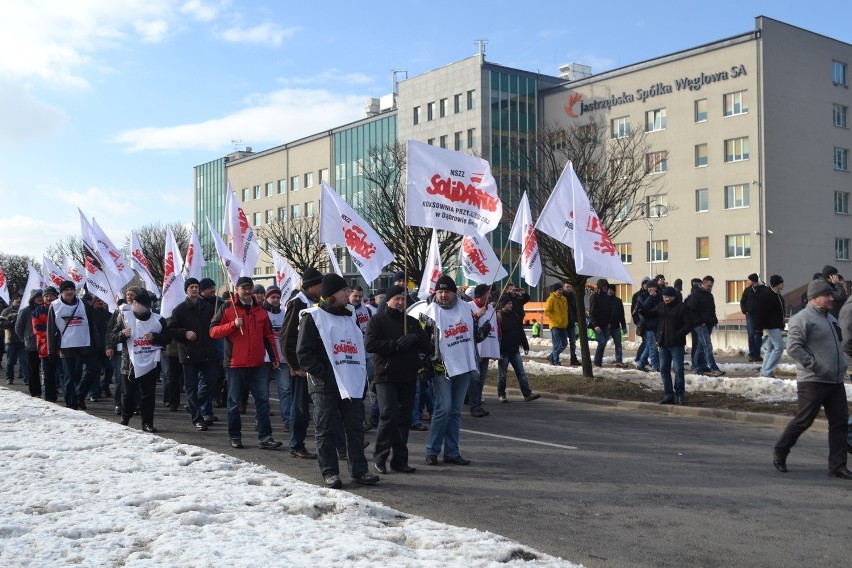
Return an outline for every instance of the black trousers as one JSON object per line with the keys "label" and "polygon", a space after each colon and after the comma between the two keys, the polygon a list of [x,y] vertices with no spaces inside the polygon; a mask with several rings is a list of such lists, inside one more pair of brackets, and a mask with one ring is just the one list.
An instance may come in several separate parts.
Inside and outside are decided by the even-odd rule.
{"label": "black trousers", "polygon": [[834,383],[800,382],[797,387],[798,399],[797,415],[789,423],[775,447],[775,452],[781,456],[787,456],[801,434],[811,426],[822,406],[825,410],[829,426],[828,438],[829,448],[828,468],[831,473],[847,467],[847,438],[848,408],[844,383]]}
{"label": "black trousers", "polygon": [[407,444],[416,389],[416,384],[414,380],[406,382],[390,382],[374,383],[379,407],[379,422],[376,437],[373,459],[375,463],[385,464],[392,451],[393,455],[390,461],[392,467],[408,466],[408,451]]}
{"label": "black trousers", "polygon": [[28,363],[28,383],[29,393],[34,397],[42,397],[42,388],[40,374],[40,370],[41,366],[38,351],[32,351],[28,350],[26,354]]}
{"label": "black trousers", "polygon": [[135,411],[137,390],[141,390],[141,398],[140,411],[142,423],[153,426],[155,399],[155,389],[160,370],[159,365],[151,371],[137,378],[133,369],[129,375],[122,375],[121,409],[123,420],[128,421]]}

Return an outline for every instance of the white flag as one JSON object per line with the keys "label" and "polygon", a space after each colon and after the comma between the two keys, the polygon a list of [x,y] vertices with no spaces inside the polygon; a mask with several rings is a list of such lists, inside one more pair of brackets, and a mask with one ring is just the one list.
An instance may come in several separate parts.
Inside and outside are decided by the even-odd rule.
{"label": "white flag", "polygon": [[32,264],[28,263],[28,278],[22,294],[22,304],[25,305],[29,300],[32,291],[45,288],[47,284],[45,281]]}
{"label": "white flag", "polygon": [[490,245],[484,237],[467,235],[463,238],[460,251],[460,260],[464,277],[477,283],[490,285],[508,275],[507,271],[503,268]]}
{"label": "white flag", "polygon": [[81,225],[81,236],[83,245],[84,261],[84,285],[91,294],[103,300],[112,312],[117,308],[117,297],[103,268],[102,258],[98,254],[99,248],[93,236],[93,228],[82,212],[78,207]]}
{"label": "white flag", "polygon": [[529,286],[536,286],[540,278],[542,269],[539,249],[535,232],[535,224],[533,223],[527,194],[525,191],[518,206],[508,239],[521,245],[520,275]]}
{"label": "white flag", "polygon": [[119,250],[106,235],[100,227],[94,217],[92,220],[92,234],[95,239],[100,254],[104,264],[104,269],[113,287],[113,291],[117,293],[133,279],[134,273],[129,264]]}
{"label": "white flag", "polygon": [[77,291],[81,290],[85,283],[85,268],[75,260],[67,256],[63,256],[63,271],[68,276],[68,280],[72,281],[75,285]]}
{"label": "white flag", "polygon": [[301,286],[301,279],[299,275],[293,268],[278,252],[273,250],[272,254],[273,264],[275,272],[275,283],[281,291],[281,299],[282,305],[288,301],[293,291]]}
{"label": "white flag", "polygon": [[227,274],[231,281],[232,286],[235,286],[241,274],[242,265],[234,256],[212,225],[208,219],[206,219],[210,231],[214,240],[214,245]]}
{"label": "white flag", "polygon": [[331,244],[326,243],[326,247],[327,253],[329,257],[330,266],[335,273],[342,277],[343,275],[335,254]]}
{"label": "white flag", "polygon": [[130,238],[130,260],[131,266],[137,273],[144,282],[147,290],[160,298],[160,293],[159,288],[155,282],[150,270],[150,266],[144,254],[143,250],[136,234],[131,231]]}
{"label": "white flag", "polygon": [[42,272],[43,280],[54,286],[58,289],[62,282],[68,280],[68,277],[64,271],[58,267],[47,257],[43,256]]}
{"label": "white flag", "polygon": [[11,302],[8,290],[8,284],[6,274],[1,265],[0,267],[0,296],[6,303],[8,306]]}
{"label": "white flag", "polygon": [[443,269],[440,256],[437,229],[433,229],[427,259],[423,271],[423,275],[418,292],[418,299],[425,300],[434,292],[437,281],[443,274]]}
{"label": "white flag", "polygon": [[195,226],[193,225],[189,242],[182,270],[182,274],[185,280],[191,277],[200,280],[203,276],[203,269],[207,264],[203,256],[200,240]]}
{"label": "white flag", "polygon": [[582,275],[615,278],[632,284],[633,282],[611,240],[590,203],[587,195],[574,171],[572,162],[568,161],[552,193],[542,211],[536,227],[574,250],[575,266],[576,272]]}
{"label": "white flag", "polygon": [[320,242],[346,246],[353,262],[367,282],[372,282],[380,275],[383,268],[394,261],[394,256],[371,226],[340,196],[323,179],[322,184],[320,234]]}
{"label": "white flag", "polygon": [[460,152],[452,151],[411,140],[407,144],[406,212],[405,221],[407,225],[437,228],[464,235],[484,235],[496,228],[502,217],[502,205],[489,163],[485,160]]}
{"label": "white flag", "polygon": [[229,181],[226,197],[226,204],[224,222],[224,231],[231,238],[234,257],[240,262],[241,268],[240,276],[252,277],[258,259],[260,255],[260,247],[243,209],[239,205]]}
{"label": "white flag", "polygon": [[171,228],[167,226],[167,231],[164,255],[164,271],[162,291],[162,298],[160,308],[160,315],[164,318],[170,317],[174,308],[183,301],[185,300],[184,283],[184,279],[179,270],[178,267],[182,265],[183,261]]}

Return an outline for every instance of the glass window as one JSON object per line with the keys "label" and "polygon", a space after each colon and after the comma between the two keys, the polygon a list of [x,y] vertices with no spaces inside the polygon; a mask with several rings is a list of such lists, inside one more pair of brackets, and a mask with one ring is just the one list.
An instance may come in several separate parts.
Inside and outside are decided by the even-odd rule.
{"label": "glass window", "polygon": [[265,196],[269,197],[273,196],[274,192],[274,183],[269,181],[266,185],[266,191]]}
{"label": "glass window", "polygon": [[707,103],[707,99],[700,99],[695,101],[694,106],[694,112],[695,122],[703,122],[707,121],[708,109]]}
{"label": "glass window", "polygon": [[695,167],[704,167],[708,165],[708,145],[706,143],[702,144],[695,145]]}
{"label": "glass window", "polygon": [[624,302],[628,302],[632,299],[633,293],[633,286],[630,284],[611,284],[614,288],[614,295],[620,299]]}
{"label": "glass window", "polygon": [[460,93],[455,95],[454,96],[454,101],[453,103],[454,113],[458,114],[458,113],[462,112],[462,94]]}
{"label": "glass window", "polygon": [[750,206],[750,184],[738,184],[738,185],[725,186],[725,209],[745,208]]}
{"label": "glass window", "polygon": [[320,169],[319,174],[320,181],[324,181],[329,182],[329,169],[327,168],[324,168]]}
{"label": "glass window", "polygon": [[314,208],[314,202],[310,201],[312,202],[306,202],[305,204],[305,208],[304,213],[305,217],[313,217],[315,209]]}
{"label": "glass window", "polygon": [[696,259],[700,260],[709,259],[709,237],[697,237],[696,240]]}
{"label": "glass window", "polygon": [[434,145],[435,138],[430,138],[427,140],[427,144],[430,145]]}
{"label": "glass window", "polygon": [[254,212],[252,216],[253,218],[253,225],[256,226],[260,225],[262,222],[262,216],[261,212]]}
{"label": "glass window", "polygon": [[304,174],[304,187],[307,188],[313,187],[314,183],[313,182],[313,172],[309,172]]}
{"label": "glass window", "polygon": [[846,192],[835,192],[835,199],[834,212],[840,214],[849,214],[849,199],[850,193]]}
{"label": "glass window", "polygon": [[448,113],[448,99],[446,98],[442,98],[444,99],[440,99],[439,109],[440,117],[446,117]]}
{"label": "glass window", "polygon": [[667,171],[667,152],[663,151],[659,151],[646,154],[646,173],[653,174],[663,173]]}
{"label": "glass window", "polygon": [[709,190],[705,188],[695,190],[695,212],[704,212],[709,211]]}
{"label": "glass window", "polygon": [[447,135],[441,135],[439,141],[439,146],[442,148],[446,149],[447,147]]}
{"label": "glass window", "polygon": [[751,256],[750,243],[750,234],[746,233],[747,234],[730,235],[726,235],[726,258],[743,258]]}
{"label": "glass window", "polygon": [[850,260],[849,250],[850,248],[850,238],[835,238],[835,260]]}
{"label": "glass window", "polygon": [[256,185],[253,187],[253,191],[254,199],[260,199],[261,197],[261,187],[260,185]]}
{"label": "glass window", "polygon": [[615,246],[616,250],[620,256],[623,263],[628,264],[632,263],[632,243],[616,243]]}
{"label": "glass window", "polygon": [[300,188],[300,176],[296,175],[297,176],[292,176],[290,179],[290,190],[293,191],[298,191]]}
{"label": "glass window", "polygon": [[274,210],[271,209],[266,211],[266,224],[269,224],[275,221],[275,214]]}
{"label": "glass window", "polygon": [[248,188],[244,188],[243,190],[242,188],[242,202],[246,202],[250,199],[250,195],[249,190]]}
{"label": "glass window", "polygon": [[287,183],[286,179],[282,179],[278,181],[278,194],[286,193],[286,189]]}
{"label": "glass window", "polygon": [[848,151],[847,149],[835,147],[834,150],[834,170],[848,171]]}
{"label": "glass window", "polygon": [[648,262],[668,262],[668,240],[656,240],[647,243],[647,252]]}
{"label": "glass window", "polygon": [[652,132],[666,129],[666,108],[650,110],[646,112],[646,132]]}
{"label": "glass window", "polygon": [[471,90],[467,91],[467,109],[470,110],[476,108],[475,90]]}
{"label": "glass window", "polygon": [[458,151],[462,149],[462,132],[455,132],[454,135],[454,148],[457,152]]}
{"label": "glass window", "polygon": [[290,207],[290,218],[293,219],[297,219],[301,217],[301,209],[300,204],[292,204]]}
{"label": "glass window", "polygon": [[741,137],[724,141],[725,151],[725,162],[733,162],[747,160],[749,159],[749,142],[748,137]]}
{"label": "glass window", "polygon": [[611,138],[614,139],[625,137],[627,137],[630,133],[629,117],[625,116],[623,117],[619,117],[611,120]]}
{"label": "glass window", "polygon": [[475,128],[472,128],[467,130],[467,146],[468,148],[472,148],[476,146]]}
{"label": "glass window", "polygon": [[744,90],[723,95],[723,101],[724,117],[749,113],[748,112],[748,102],[747,91]]}
{"label": "glass window", "polygon": [[662,217],[667,216],[668,210],[668,194],[657,194],[655,195],[646,196],[643,207],[644,209],[644,215],[646,218],[655,217]]}
{"label": "glass window", "polygon": [[846,72],[846,64],[838,61],[832,61],[832,79],[834,84],[841,85],[847,85]]}
{"label": "glass window", "polygon": [[837,127],[847,128],[847,120],[848,108],[849,107],[837,104],[833,104],[833,125]]}
{"label": "glass window", "polygon": [[413,124],[416,125],[420,123],[421,119],[421,108],[420,106],[416,106],[413,110]]}
{"label": "glass window", "polygon": [[427,104],[427,121],[432,121],[434,118],[435,103],[434,102],[430,102],[428,103]]}
{"label": "glass window", "polygon": [[740,280],[736,281],[726,281],[726,303],[733,304],[738,304],[747,285],[748,281],[746,280]]}
{"label": "glass window", "polygon": [[287,215],[286,207],[279,207],[278,210],[278,220],[281,221],[286,221]]}
{"label": "glass window", "polygon": [[336,179],[338,180],[342,180],[346,178],[346,163],[341,163],[336,166]]}

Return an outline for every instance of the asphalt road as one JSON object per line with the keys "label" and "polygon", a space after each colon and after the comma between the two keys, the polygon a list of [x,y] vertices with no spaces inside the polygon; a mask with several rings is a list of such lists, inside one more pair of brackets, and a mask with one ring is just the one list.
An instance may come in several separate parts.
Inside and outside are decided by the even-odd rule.
{"label": "asphalt road", "polygon": [[[780,434],[779,428],[714,419],[678,416],[644,410],[627,410],[545,399],[527,403],[510,391],[510,404],[496,405],[494,392],[485,394],[491,416],[479,419],[463,415],[462,454],[474,462],[469,466],[425,466],[422,461],[427,433],[410,433],[411,464],[419,468],[414,475],[389,473],[374,488],[351,485],[341,463],[345,489],[406,512],[438,521],[495,532],[547,553],[590,567],[699,566],[771,566],[775,568],[848,564],[852,514],[852,482],[828,478],[826,433],[805,432],[788,459],[789,474],[776,473],[771,464],[772,445]],[[244,450],[233,450],[228,443],[224,409],[216,409],[221,420],[207,432],[195,432],[185,412],[170,413],[158,404],[155,421],[161,436],[233,455],[313,484],[323,483],[316,462],[290,458],[279,416],[273,416],[274,436],[285,441],[284,451],[262,451],[252,444],[251,407],[244,421]],[[89,413],[116,422],[111,400],[89,404]],[[141,427],[138,415],[130,422],[133,428]],[[26,387],[16,384],[10,388],[24,392]],[[310,429],[307,447],[314,448]]]}

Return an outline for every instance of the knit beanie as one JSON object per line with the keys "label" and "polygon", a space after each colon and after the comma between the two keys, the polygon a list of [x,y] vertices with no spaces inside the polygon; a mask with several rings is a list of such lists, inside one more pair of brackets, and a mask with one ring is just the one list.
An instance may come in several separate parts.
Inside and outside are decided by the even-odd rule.
{"label": "knit beanie", "polygon": [[810,300],[817,297],[828,294],[832,294],[832,287],[828,283],[823,280],[814,280],[808,284],[807,291],[807,299]]}
{"label": "knit beanie", "polygon": [[303,289],[306,289],[316,285],[322,283],[323,276],[316,268],[310,267],[303,272],[301,276]]}
{"label": "knit beanie", "polygon": [[407,291],[404,287],[396,285],[391,285],[387,290],[385,300],[386,302],[395,296],[402,294],[406,294]]}
{"label": "knit beanie", "polygon": [[436,283],[435,291],[445,290],[457,293],[457,287],[455,281],[450,276],[444,275],[439,278]]}
{"label": "knit beanie", "polygon": [[209,278],[202,278],[199,283],[199,290],[202,292],[210,288],[215,288],[215,281]]}
{"label": "knit beanie", "polygon": [[770,286],[774,287],[784,282],[783,278],[779,275],[775,274],[777,275],[772,275],[770,278]]}
{"label": "knit beanie", "polygon": [[194,277],[190,277],[185,280],[184,285],[184,291],[186,292],[191,285],[200,285],[199,281],[195,278]]}
{"label": "knit beanie", "polygon": [[321,281],[322,286],[321,291],[321,296],[327,298],[339,291],[347,287],[347,284],[344,278],[335,273],[330,273],[322,276]]}

